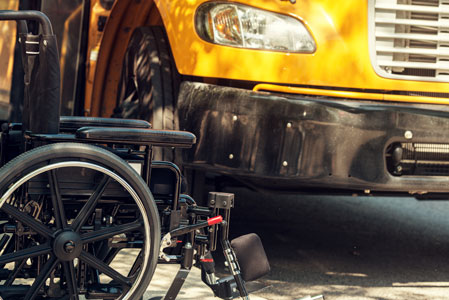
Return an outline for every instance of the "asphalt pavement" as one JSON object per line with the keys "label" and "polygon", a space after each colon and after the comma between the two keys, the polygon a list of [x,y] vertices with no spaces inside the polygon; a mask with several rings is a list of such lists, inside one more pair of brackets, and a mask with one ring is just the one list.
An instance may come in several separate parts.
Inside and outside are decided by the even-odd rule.
{"label": "asphalt pavement", "polygon": [[[251,300],[295,300],[310,295],[324,294],[326,300],[406,300],[449,300],[449,202],[443,201],[420,202],[411,197],[405,198],[362,196],[364,197],[284,195],[251,192],[242,188],[225,190],[236,194],[236,206],[233,210],[231,220],[231,238],[255,231],[262,238],[271,266],[271,272],[266,276],[248,284]],[[173,265],[159,265],[145,296],[145,300],[162,298],[179,268]],[[200,281],[200,270],[193,268],[177,299],[216,299],[209,288]],[[219,272],[225,272],[222,255],[218,251],[215,256]]]}
{"label": "asphalt pavement", "polygon": [[410,300],[427,299],[432,300],[449,298],[449,202],[443,201],[420,202],[410,197],[406,198],[362,196],[364,197],[284,195],[250,192],[245,189],[231,189],[226,192],[236,192],[236,207],[232,213],[231,224],[231,235],[236,236],[251,232],[257,232],[261,237],[271,264],[272,270],[269,275],[257,281],[258,288],[253,294],[267,299],[288,300],[296,299],[309,295],[324,294],[327,300],[339,299],[382,300],[405,299]]}

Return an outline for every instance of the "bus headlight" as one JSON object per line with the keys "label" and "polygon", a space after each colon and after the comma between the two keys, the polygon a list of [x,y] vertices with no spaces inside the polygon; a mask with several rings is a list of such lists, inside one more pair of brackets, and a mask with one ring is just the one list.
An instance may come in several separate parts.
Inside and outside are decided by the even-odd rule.
{"label": "bus headlight", "polygon": [[200,6],[197,10],[195,18],[195,25],[197,32],[201,38],[209,42],[217,44],[244,48],[290,52],[309,53],[313,53],[316,49],[315,41],[303,23],[299,20],[289,16],[263,10],[240,4],[234,3],[209,2]]}

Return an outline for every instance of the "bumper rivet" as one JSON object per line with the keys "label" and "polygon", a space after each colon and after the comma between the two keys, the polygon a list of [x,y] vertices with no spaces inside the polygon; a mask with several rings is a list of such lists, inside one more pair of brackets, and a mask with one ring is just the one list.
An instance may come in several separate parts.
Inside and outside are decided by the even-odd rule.
{"label": "bumper rivet", "polygon": [[233,159],[234,157],[234,155],[233,154],[229,154],[229,159]]}
{"label": "bumper rivet", "polygon": [[407,130],[406,132],[405,130],[404,137],[407,139],[412,139],[413,135],[413,133],[411,131]]}
{"label": "bumper rivet", "polygon": [[288,165],[288,162],[287,161],[283,161],[282,165],[285,167],[289,166]]}

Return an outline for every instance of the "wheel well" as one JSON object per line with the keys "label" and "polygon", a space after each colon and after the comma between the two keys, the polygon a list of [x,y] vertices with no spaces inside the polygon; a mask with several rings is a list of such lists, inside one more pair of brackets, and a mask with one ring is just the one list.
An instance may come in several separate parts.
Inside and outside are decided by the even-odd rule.
{"label": "wheel well", "polygon": [[[91,85],[91,92],[86,92],[85,103],[85,110],[88,116],[110,117],[116,105],[117,95],[117,88],[119,83],[122,70],[122,62],[131,36],[133,32],[137,27],[146,26],[161,26],[165,28],[162,17],[157,6],[153,0],[143,1],[122,0],[117,1],[111,12],[103,34],[101,45],[96,64],[95,75],[92,83],[86,82],[86,86]],[[252,82],[215,78],[207,78],[191,76],[183,76],[184,80],[203,82],[225,86],[229,86],[247,89],[252,89],[256,83]]]}
{"label": "wheel well", "polygon": [[111,12],[104,30],[101,44],[96,65],[95,74],[92,86],[92,91],[90,94],[86,93],[86,103],[90,103],[85,108],[89,116],[111,116],[114,107],[116,103],[117,90],[117,86],[120,79],[123,58],[130,38],[135,28],[143,26],[163,25],[162,18],[156,5],[153,0],[145,1],[122,0],[116,2]]}

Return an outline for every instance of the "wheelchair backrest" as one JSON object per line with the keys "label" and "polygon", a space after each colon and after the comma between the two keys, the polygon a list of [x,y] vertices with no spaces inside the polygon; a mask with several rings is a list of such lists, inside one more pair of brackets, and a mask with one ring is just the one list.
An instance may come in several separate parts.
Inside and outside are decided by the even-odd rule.
{"label": "wheelchair backrest", "polygon": [[[35,133],[42,133],[57,134],[59,130],[60,106],[60,72],[59,57],[56,39],[50,21],[46,15],[38,11],[0,11],[0,20],[14,20],[18,22],[19,38],[19,43],[21,47],[21,54],[24,71],[24,85],[23,122],[23,130]],[[41,26],[41,34],[37,35],[29,34],[25,20],[33,20],[38,22]]]}

